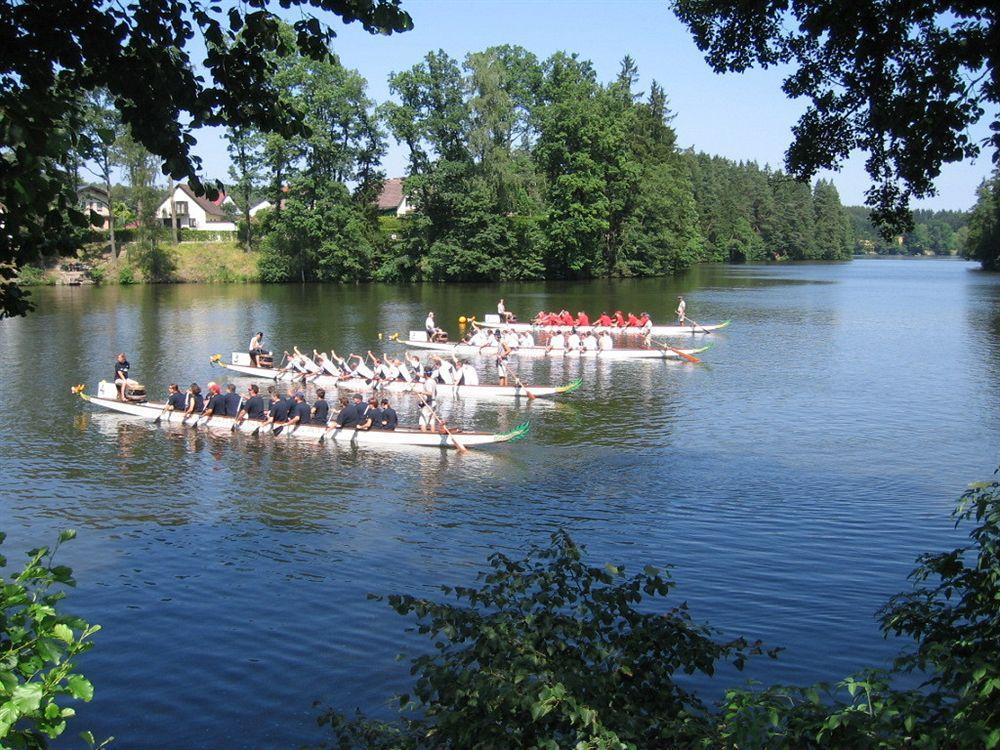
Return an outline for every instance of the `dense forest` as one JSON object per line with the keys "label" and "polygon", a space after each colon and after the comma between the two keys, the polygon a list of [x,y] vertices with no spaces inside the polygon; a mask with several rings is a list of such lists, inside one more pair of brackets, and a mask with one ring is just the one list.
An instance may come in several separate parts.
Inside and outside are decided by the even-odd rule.
{"label": "dense forest", "polygon": [[913,211],[913,227],[911,231],[888,239],[883,236],[870,220],[870,209],[860,206],[850,206],[845,209],[850,219],[855,242],[856,252],[864,254],[876,253],[880,255],[930,255],[947,256],[962,255],[968,238],[968,227],[969,213],[964,211],[944,210],[935,211],[920,209]]}
{"label": "dense forest", "polygon": [[[273,59],[273,82],[288,107],[304,112],[305,133],[285,137],[241,128],[226,132],[232,168],[223,183],[243,212],[240,235],[248,249],[259,250],[261,280],[382,281],[532,279],[659,275],[676,272],[695,262],[776,259],[844,259],[855,247],[852,225],[832,182],[799,183],[777,170],[678,148],[667,94],[656,81],[640,92],[636,62],[625,56],[614,80],[600,82],[591,62],[563,52],[542,60],[523,48],[504,45],[467,55],[461,62],[440,51],[429,53],[411,68],[390,74],[391,101],[379,104],[369,99],[365,78],[334,59],[318,61],[292,54]],[[102,165],[126,175],[126,190],[113,189],[116,204],[146,196],[145,205],[122,205],[121,213],[139,224],[160,222],[149,212],[148,169],[107,102],[95,97],[91,121],[121,142],[99,154]],[[405,191],[414,211],[401,219],[380,220],[374,202],[386,176],[381,167],[389,137],[406,146],[408,157]],[[260,197],[270,200],[274,207],[251,220],[245,210]],[[163,238],[162,228],[142,235],[150,248]],[[94,173],[95,154],[79,157]],[[155,276],[156,263],[145,262],[144,275]],[[156,258],[154,250],[143,250],[139,257]],[[98,181],[111,186],[106,169]]]}

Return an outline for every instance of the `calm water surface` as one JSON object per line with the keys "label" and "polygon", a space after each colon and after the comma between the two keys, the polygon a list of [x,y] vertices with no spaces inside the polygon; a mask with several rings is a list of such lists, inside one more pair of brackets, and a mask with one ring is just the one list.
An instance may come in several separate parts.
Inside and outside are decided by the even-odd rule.
{"label": "calm water surface", "polygon": [[[403,633],[407,623],[365,593],[431,593],[436,583],[469,582],[492,550],[518,551],[563,526],[588,547],[593,562],[674,564],[678,591],[701,620],[787,648],[778,662],[759,662],[748,671],[753,678],[804,681],[837,678],[860,666],[884,662],[896,647],[880,638],[872,615],[888,595],[903,588],[915,554],[957,543],[947,515],[967,482],[987,478],[1000,460],[1000,280],[955,261],[862,260],[844,264],[698,268],[679,280],[475,286],[61,288],[36,291],[39,310],[29,318],[1,322],[0,471],[4,479],[0,518],[10,558],[72,526],[80,536],[60,554],[80,580],[66,607],[105,627],[82,665],[98,691],[68,734],[88,728],[126,748],[292,747],[320,740],[313,703],[380,708],[409,685],[406,666],[392,657],[423,645]],[[263,329],[274,347],[368,349],[379,334],[419,328],[428,308],[454,331],[458,315],[490,311],[500,295],[521,315],[546,307],[590,310],[620,306],[666,318],[679,291],[688,295],[689,310],[701,323],[734,318],[698,367],[674,363],[521,362],[517,366],[526,383],[584,377],[585,388],[563,403],[517,407],[486,402],[445,410],[456,423],[493,430],[531,419],[530,438],[490,453],[459,456],[434,450],[353,449],[147,425],[93,410],[69,394],[71,385],[109,377],[114,353],[127,350],[135,376],[157,395],[170,383],[218,379],[209,355],[243,349],[252,330]],[[396,399],[403,419],[416,411],[412,400]]]}

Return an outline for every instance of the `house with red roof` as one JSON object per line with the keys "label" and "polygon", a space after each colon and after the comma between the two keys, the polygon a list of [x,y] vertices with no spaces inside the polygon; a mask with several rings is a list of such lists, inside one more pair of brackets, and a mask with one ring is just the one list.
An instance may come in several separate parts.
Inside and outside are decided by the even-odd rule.
{"label": "house with red roof", "polygon": [[171,226],[171,199],[173,202],[179,228],[210,231],[236,231],[237,227],[233,218],[235,204],[231,198],[220,190],[216,200],[210,200],[205,196],[197,196],[187,184],[176,184],[173,194],[166,197],[157,210],[157,214],[166,228]]}
{"label": "house with red roof", "polygon": [[415,210],[404,193],[404,178],[390,178],[385,181],[377,200],[377,209],[380,215],[389,215],[402,216]]}

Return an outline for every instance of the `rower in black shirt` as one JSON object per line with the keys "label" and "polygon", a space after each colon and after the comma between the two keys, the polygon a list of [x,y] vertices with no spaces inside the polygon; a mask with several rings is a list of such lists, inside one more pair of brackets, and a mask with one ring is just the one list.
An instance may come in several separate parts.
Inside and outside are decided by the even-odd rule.
{"label": "rower in black shirt", "polygon": [[164,410],[170,412],[177,411],[184,412],[186,407],[186,395],[180,391],[178,384],[170,384],[168,387],[168,398]]}
{"label": "rower in black shirt", "polygon": [[226,398],[217,383],[210,382],[207,387],[210,395],[203,411],[203,415],[207,418],[205,422],[213,416],[226,416]]}
{"label": "rower in black shirt", "polygon": [[290,402],[282,398],[275,392],[272,396],[273,399],[270,408],[268,423],[276,425],[283,424],[288,420],[291,407]]}
{"label": "rower in black shirt", "polygon": [[258,421],[265,419],[265,407],[263,398],[259,395],[259,387],[255,384],[251,384],[248,388],[247,394],[242,408],[237,416],[238,421],[249,419]]}
{"label": "rower in black shirt", "polygon": [[378,401],[374,398],[370,398],[365,408],[364,414],[359,422],[358,429],[363,430],[381,429],[381,411],[378,407]]}
{"label": "rower in black shirt", "polygon": [[321,388],[316,390],[317,399],[314,403],[311,410],[311,421],[315,424],[326,425],[329,418],[329,405],[325,398],[325,390]]}
{"label": "rower in black shirt", "polygon": [[114,381],[118,390],[118,400],[125,401],[125,388],[128,382],[130,366],[125,354],[123,352],[118,354],[114,366]]}
{"label": "rower in black shirt", "polygon": [[289,424],[296,426],[309,423],[311,418],[311,411],[309,406],[306,402],[304,393],[300,391],[295,393],[294,398],[294,405],[290,414],[289,420]]}
{"label": "rower in black shirt", "polygon": [[394,409],[391,408],[388,399],[382,399],[381,404],[381,425],[380,429],[388,431],[394,431],[398,423],[398,417]]}
{"label": "rower in black shirt", "polygon": [[349,402],[347,398],[340,398],[339,403],[341,408],[337,416],[334,421],[335,426],[339,428],[354,428],[358,423],[358,414],[354,405]]}
{"label": "rower in black shirt", "polygon": [[204,408],[204,400],[201,394],[200,386],[196,383],[192,383],[189,387],[186,399],[185,419],[193,414],[200,415]]}
{"label": "rower in black shirt", "polygon": [[236,391],[236,386],[229,383],[226,387],[226,393],[224,397],[225,403],[225,416],[235,418],[240,414],[243,399]]}

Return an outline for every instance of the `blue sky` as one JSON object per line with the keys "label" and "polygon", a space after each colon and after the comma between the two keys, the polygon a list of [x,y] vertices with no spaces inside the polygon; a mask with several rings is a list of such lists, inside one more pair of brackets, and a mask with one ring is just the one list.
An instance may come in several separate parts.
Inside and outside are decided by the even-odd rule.
{"label": "blue sky", "polygon": [[[521,45],[543,58],[561,49],[592,60],[602,81],[614,77],[623,56],[629,53],[639,64],[642,89],[654,78],[664,86],[670,98],[679,145],[735,159],[749,159],[779,167],[791,137],[790,130],[806,103],[788,100],[781,91],[781,69],[718,76],[708,67],[684,26],[672,15],[665,0],[402,0],[414,21],[414,30],[389,37],[370,36],[357,25],[347,26],[334,19],[338,38],[333,46],[344,65],[358,70],[368,80],[370,96],[378,102],[389,98],[387,75],[412,66],[430,50],[442,49],[461,61],[467,53],[504,43]],[[972,206],[976,187],[991,169],[988,153],[973,163],[947,166],[938,182],[939,195],[917,203],[914,207],[964,209]],[[831,174],[845,204],[861,204],[868,182],[861,155],[851,159],[840,172]],[[203,131],[199,135],[199,150],[208,174],[225,178],[229,160],[219,133]],[[390,177],[405,173],[406,149],[391,140],[384,167]],[[982,125],[974,134],[981,139],[988,131]]]}

